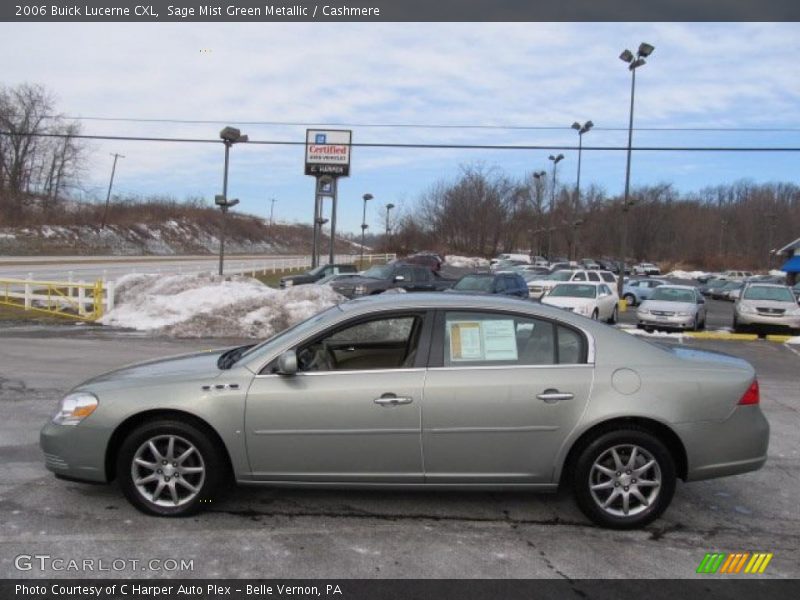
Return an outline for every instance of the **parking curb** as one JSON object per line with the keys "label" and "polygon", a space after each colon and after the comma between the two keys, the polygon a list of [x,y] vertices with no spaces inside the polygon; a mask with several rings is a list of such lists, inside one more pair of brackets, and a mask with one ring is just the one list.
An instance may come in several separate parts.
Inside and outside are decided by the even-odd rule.
{"label": "parking curb", "polygon": [[796,336],[784,334],[771,334],[765,336],[765,339],[773,342],[784,343]]}
{"label": "parking curb", "polygon": [[686,332],[682,333],[687,337],[699,339],[726,340],[754,341],[759,339],[758,334],[731,333],[727,332],[709,332]]}

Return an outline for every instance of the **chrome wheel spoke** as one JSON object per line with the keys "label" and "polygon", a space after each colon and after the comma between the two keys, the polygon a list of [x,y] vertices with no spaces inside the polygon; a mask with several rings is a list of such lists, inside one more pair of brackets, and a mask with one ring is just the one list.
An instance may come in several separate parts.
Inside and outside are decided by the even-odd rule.
{"label": "chrome wheel spoke", "polygon": [[612,448],[611,452],[614,460],[615,468],[619,471],[621,471],[624,467],[622,463],[621,459],[616,448],[617,447],[613,448]]}
{"label": "chrome wheel spoke", "polygon": [[614,482],[611,478],[609,480],[599,483],[592,485],[591,488],[593,490],[612,489],[614,486]]}
{"label": "chrome wheel spoke", "polygon": [[154,473],[151,474],[136,480],[134,482],[137,486],[146,484],[158,480],[158,476]]}
{"label": "chrome wheel spoke", "polygon": [[649,506],[649,502],[647,499],[640,491],[637,487],[633,487],[630,492],[641,504],[645,506]]}
{"label": "chrome wheel spoke", "polygon": [[194,446],[190,447],[179,456],[174,460],[179,464],[179,465],[183,463],[195,450]]}
{"label": "chrome wheel spoke", "polygon": [[180,467],[178,470],[179,473],[184,474],[195,474],[204,472],[204,467]]}
{"label": "chrome wheel spoke", "polygon": [[166,482],[163,479],[159,479],[155,489],[152,495],[152,500],[155,501],[157,500],[166,486]]}
{"label": "chrome wheel spoke", "polygon": [[634,446],[631,452],[626,468],[629,470],[633,470],[635,467],[638,448]]}
{"label": "chrome wheel spoke", "polygon": [[614,489],[614,490],[608,497],[602,505],[604,509],[605,508],[609,507],[620,494],[619,490],[618,489]]}
{"label": "chrome wheel spoke", "polygon": [[134,459],[135,464],[146,469],[153,471],[157,470],[157,464],[152,462],[146,461],[138,457]]}
{"label": "chrome wheel spoke", "polygon": [[176,487],[175,480],[171,480],[168,485],[171,498],[174,504],[177,505],[179,501],[178,493]]}
{"label": "chrome wheel spoke", "polygon": [[636,475],[639,476],[645,473],[657,463],[654,459],[651,459],[643,465],[637,469],[632,472]]}
{"label": "chrome wheel spoke", "polygon": [[174,460],[174,456],[175,438],[174,436],[170,436],[168,440],[167,451],[166,449],[165,459],[171,462]]}
{"label": "chrome wheel spoke", "polygon": [[153,456],[157,461],[163,459],[163,455],[160,453],[152,439],[148,442],[148,446]]}
{"label": "chrome wheel spoke", "polygon": [[176,484],[181,486],[189,490],[189,491],[193,493],[197,493],[199,490],[199,488],[189,483],[187,480],[181,478],[176,480]]}
{"label": "chrome wheel spoke", "polygon": [[656,487],[660,486],[660,481],[644,480],[639,479],[641,480],[637,480],[637,486],[642,487]]}
{"label": "chrome wheel spoke", "polygon": [[630,509],[630,493],[626,492],[622,492],[622,508],[624,515],[628,516]]}
{"label": "chrome wheel spoke", "polygon": [[595,464],[594,467],[596,469],[605,475],[612,478],[615,476],[615,470],[611,469],[599,464]]}

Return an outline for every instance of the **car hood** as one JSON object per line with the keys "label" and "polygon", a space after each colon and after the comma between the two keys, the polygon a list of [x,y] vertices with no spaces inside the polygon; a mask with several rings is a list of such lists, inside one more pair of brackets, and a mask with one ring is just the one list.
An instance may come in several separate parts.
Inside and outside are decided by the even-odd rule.
{"label": "car hood", "polygon": [[169,357],[132,364],[97,376],[83,382],[79,387],[110,384],[117,385],[140,385],[146,382],[152,382],[175,378],[190,379],[194,376],[207,378],[216,376],[221,372],[217,366],[217,360],[228,348],[221,348],[195,353]]}
{"label": "car hood", "polygon": [[788,301],[760,300],[744,299],[740,298],[739,305],[746,305],[752,307],[781,309],[786,310],[791,310],[799,307],[796,303]]}
{"label": "car hood", "polygon": [[669,312],[687,312],[691,313],[695,312],[697,305],[693,303],[678,302],[670,301],[646,300],[641,304],[640,309],[653,310]]}
{"label": "car hood", "polygon": [[594,306],[595,303],[593,299],[568,297],[554,297],[546,296],[542,300],[542,304],[560,307],[574,308],[588,306]]}

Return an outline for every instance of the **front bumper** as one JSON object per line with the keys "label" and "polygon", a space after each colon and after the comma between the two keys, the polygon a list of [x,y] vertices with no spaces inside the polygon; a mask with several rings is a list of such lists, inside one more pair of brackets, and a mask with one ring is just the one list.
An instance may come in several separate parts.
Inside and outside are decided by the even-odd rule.
{"label": "front bumper", "polygon": [[695,316],[658,316],[649,314],[647,315],[637,313],[638,324],[643,327],[663,327],[679,329],[690,329],[694,327]]}
{"label": "front bumper", "polygon": [[65,425],[59,425],[49,422],[40,431],[40,446],[44,454],[46,468],[59,476],[70,479],[91,482],[107,482],[105,463],[105,450],[107,446],[109,436],[105,431],[86,426],[84,423],[75,426]]}
{"label": "front bumper", "polygon": [[687,481],[701,480],[743,473],[757,470],[763,466],[767,459],[770,427],[759,406],[755,405],[741,406],[737,405],[732,414],[723,422],[703,422],[680,424],[675,427],[677,433],[683,442],[687,453]]}
{"label": "front bumper", "polygon": [[800,316],[791,316],[781,315],[777,316],[763,315],[756,313],[745,313],[736,311],[736,318],[738,323],[742,325],[759,325],[780,327],[784,327],[794,329],[800,329]]}

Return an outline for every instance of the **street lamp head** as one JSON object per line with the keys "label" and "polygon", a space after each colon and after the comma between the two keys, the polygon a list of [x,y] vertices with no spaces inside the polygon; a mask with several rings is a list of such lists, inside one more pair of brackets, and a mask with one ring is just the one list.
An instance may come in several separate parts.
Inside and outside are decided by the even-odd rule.
{"label": "street lamp head", "polygon": [[560,161],[564,159],[564,155],[563,154],[559,154],[556,156],[550,155],[548,160],[552,160],[556,164]]}
{"label": "street lamp head", "polygon": [[369,225],[365,223],[362,223],[361,225],[361,229],[364,230],[368,229],[369,227]]}
{"label": "street lamp head", "polygon": [[630,50],[626,49],[619,55],[619,58],[625,62],[630,63],[634,60],[634,56],[632,52]]}
{"label": "street lamp head", "polygon": [[392,203],[390,203],[386,205],[387,211],[392,209],[396,206]]}
{"label": "street lamp head", "polygon": [[581,130],[581,133],[585,133],[592,129],[594,125],[592,121],[591,120],[586,122]]}
{"label": "street lamp head", "polygon": [[229,126],[227,126],[220,131],[219,136],[223,141],[230,144],[249,141],[248,135],[243,135],[239,129]]}
{"label": "street lamp head", "polygon": [[238,199],[230,199],[226,204],[227,208],[228,206],[229,208],[239,204],[240,200]]}
{"label": "street lamp head", "polygon": [[582,127],[581,127],[580,123],[576,121],[571,126],[571,128],[576,130],[579,131],[580,131]]}
{"label": "street lamp head", "polygon": [[373,199],[373,195],[369,193],[365,193],[362,197],[365,202]]}
{"label": "street lamp head", "polygon": [[643,58],[639,58],[632,62],[629,66],[629,70],[633,71],[637,68],[646,64],[646,60]]}
{"label": "street lamp head", "polygon": [[654,50],[654,46],[644,42],[640,44],[637,53],[639,57],[648,57]]}

